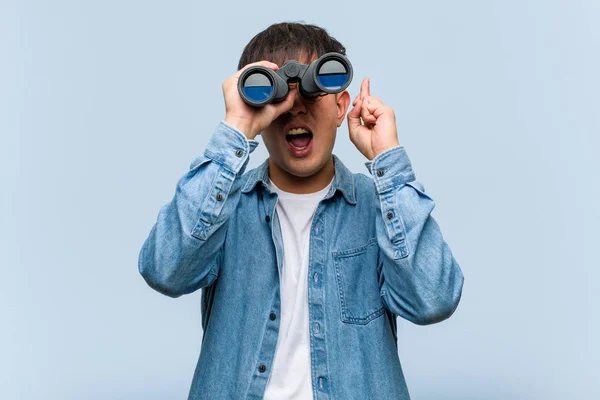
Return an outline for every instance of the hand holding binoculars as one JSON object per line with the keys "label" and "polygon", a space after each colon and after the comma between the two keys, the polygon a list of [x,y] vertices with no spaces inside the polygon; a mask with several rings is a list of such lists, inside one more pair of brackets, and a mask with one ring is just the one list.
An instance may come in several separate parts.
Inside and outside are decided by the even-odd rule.
{"label": "hand holding binoculars", "polygon": [[254,107],[261,107],[267,104],[281,102],[289,94],[289,84],[299,82],[299,93],[306,98],[315,98],[324,93],[339,93],[348,87],[352,80],[353,72],[351,63],[342,53],[331,52],[323,55],[309,64],[302,64],[295,60],[289,60],[280,68],[275,70],[261,66],[250,67],[243,71],[238,81],[238,92],[245,103]]}

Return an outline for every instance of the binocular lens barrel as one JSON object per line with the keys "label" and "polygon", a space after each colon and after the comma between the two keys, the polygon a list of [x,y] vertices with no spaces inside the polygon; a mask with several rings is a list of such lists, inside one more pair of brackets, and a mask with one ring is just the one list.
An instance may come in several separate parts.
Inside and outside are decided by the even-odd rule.
{"label": "binocular lens barrel", "polygon": [[274,88],[271,78],[262,71],[258,70],[257,71],[248,75],[243,84],[243,92],[247,98],[254,102],[260,103],[266,101],[272,95]]}
{"label": "binocular lens barrel", "polygon": [[349,76],[348,72],[346,68],[340,61],[336,60],[329,60],[322,64],[317,74],[317,79],[321,86],[322,86],[328,90],[332,90],[332,91],[340,89],[347,81]]}

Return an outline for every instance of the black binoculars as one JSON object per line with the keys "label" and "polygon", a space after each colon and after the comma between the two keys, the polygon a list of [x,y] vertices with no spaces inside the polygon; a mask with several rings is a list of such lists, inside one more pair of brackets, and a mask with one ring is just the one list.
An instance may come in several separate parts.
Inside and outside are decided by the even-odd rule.
{"label": "black binoculars", "polygon": [[353,72],[351,63],[342,53],[331,52],[323,55],[309,64],[302,64],[295,60],[289,60],[280,68],[275,70],[261,66],[252,66],[243,71],[238,82],[238,92],[246,104],[256,107],[261,107],[267,104],[279,102],[285,99],[289,92],[289,84],[299,82],[299,93],[306,98],[315,98],[324,93],[339,93],[348,87],[352,79]]}

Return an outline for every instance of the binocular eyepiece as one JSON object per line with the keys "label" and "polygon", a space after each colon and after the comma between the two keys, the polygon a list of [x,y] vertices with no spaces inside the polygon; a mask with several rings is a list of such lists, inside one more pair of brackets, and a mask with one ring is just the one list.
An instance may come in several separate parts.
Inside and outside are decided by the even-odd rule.
{"label": "binocular eyepiece", "polygon": [[289,84],[299,82],[299,93],[306,98],[315,98],[324,93],[339,93],[348,87],[352,80],[353,72],[351,63],[342,53],[331,52],[325,54],[307,65],[294,60],[289,60],[280,68],[275,70],[261,66],[252,66],[243,71],[238,81],[238,92],[246,104],[256,107],[261,107],[267,104],[280,102],[284,100],[289,92]]}

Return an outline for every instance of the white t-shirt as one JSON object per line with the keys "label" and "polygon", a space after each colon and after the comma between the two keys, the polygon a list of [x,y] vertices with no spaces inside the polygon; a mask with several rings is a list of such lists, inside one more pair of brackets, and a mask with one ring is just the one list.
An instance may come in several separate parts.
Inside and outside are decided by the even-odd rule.
{"label": "white t-shirt", "polygon": [[270,181],[270,190],[279,194],[276,209],[282,234],[284,253],[283,266],[280,276],[281,310],[280,315],[280,328],[273,365],[263,399],[268,400],[312,400],[311,367],[309,333],[308,288],[307,284],[308,273],[309,236],[314,214],[319,203],[327,193],[334,179],[326,187],[318,192],[307,194],[296,194],[282,191]]}

